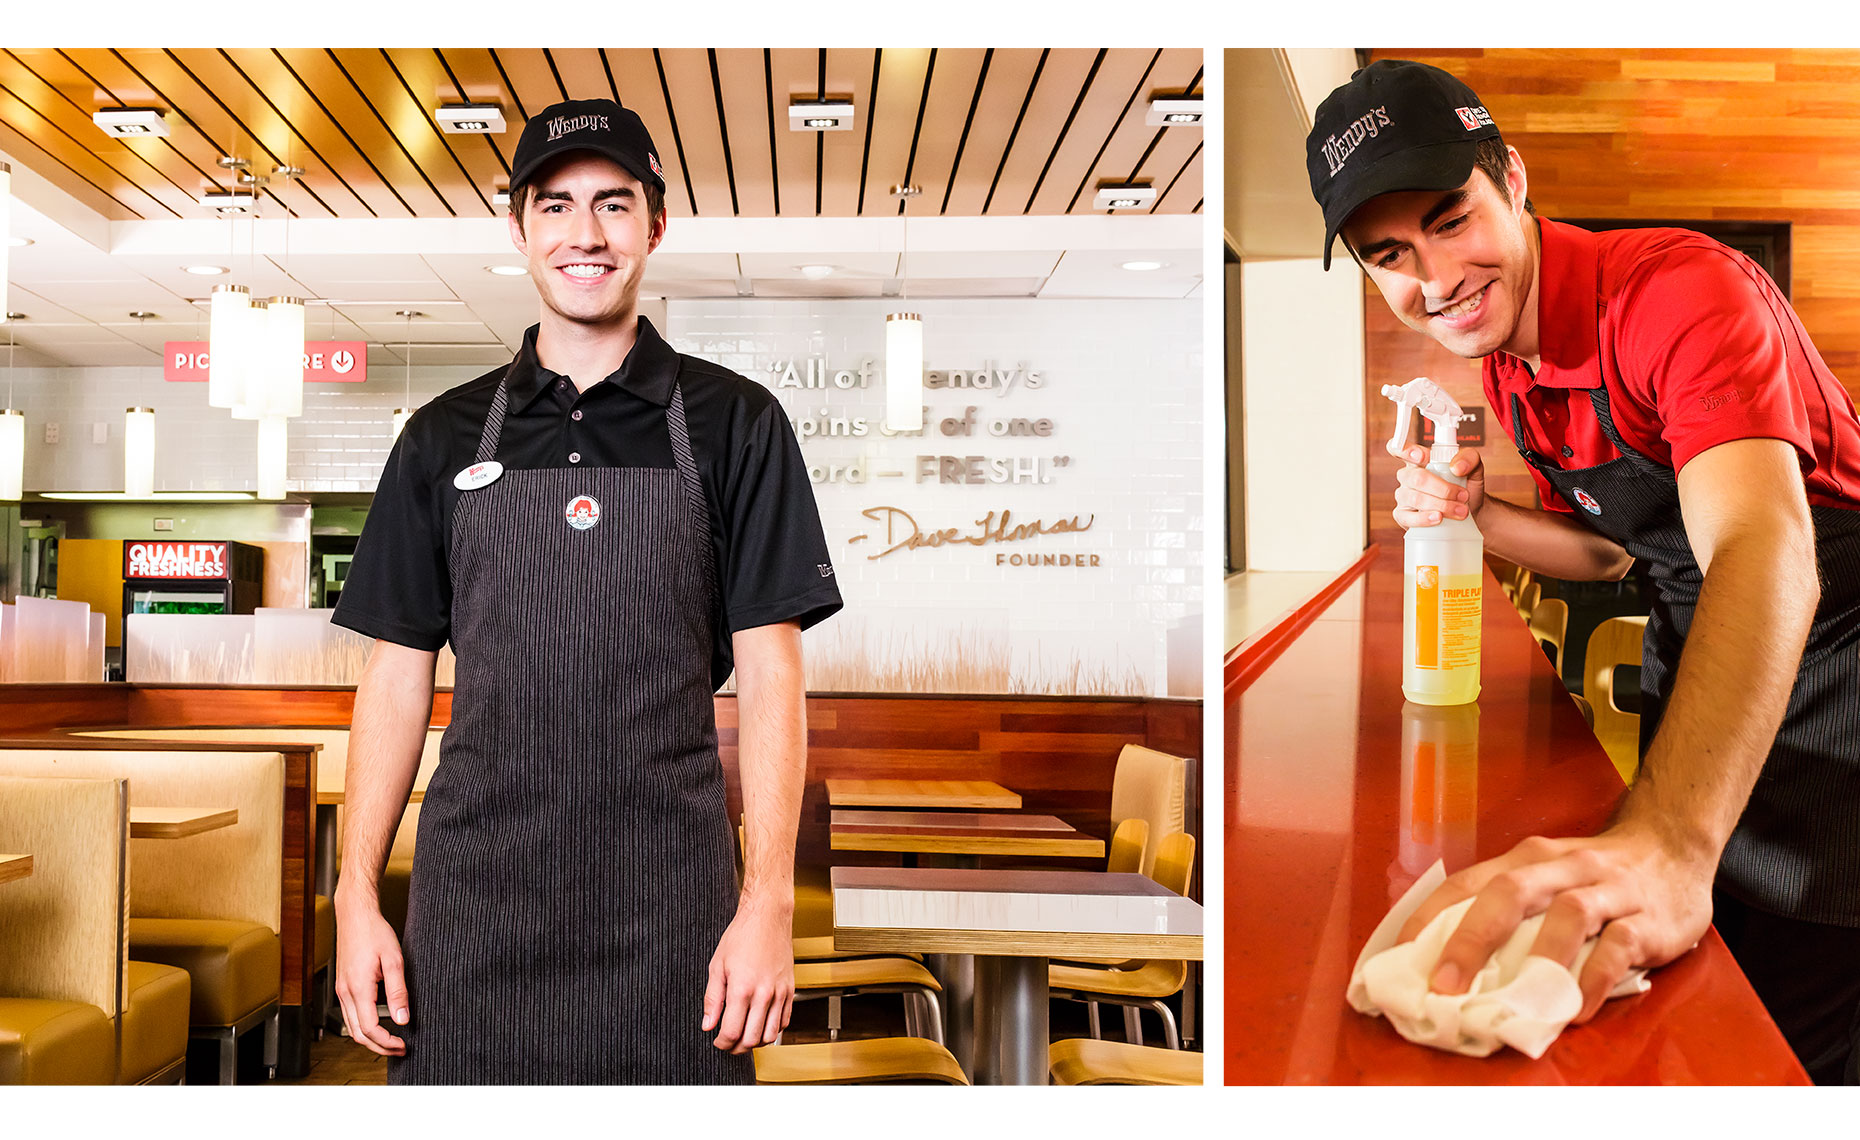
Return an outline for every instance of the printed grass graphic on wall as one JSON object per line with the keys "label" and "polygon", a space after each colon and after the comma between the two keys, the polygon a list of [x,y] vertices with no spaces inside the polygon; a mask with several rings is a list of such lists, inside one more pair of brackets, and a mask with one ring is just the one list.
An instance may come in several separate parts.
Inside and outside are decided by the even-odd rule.
{"label": "printed grass graphic on wall", "polygon": [[808,647],[806,658],[807,688],[814,692],[989,693],[1036,695],[1148,695],[1151,688],[1143,671],[1130,663],[1091,663],[1076,651],[1049,659],[1036,651],[1032,665],[1016,668],[1007,635],[965,629],[927,637],[852,625],[827,633]]}

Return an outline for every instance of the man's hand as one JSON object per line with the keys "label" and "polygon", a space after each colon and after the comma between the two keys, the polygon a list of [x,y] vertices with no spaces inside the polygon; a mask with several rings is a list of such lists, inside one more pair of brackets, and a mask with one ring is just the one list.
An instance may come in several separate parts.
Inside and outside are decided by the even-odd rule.
{"label": "man's hand", "polygon": [[792,912],[744,901],[724,934],[710,963],[702,1026],[705,1032],[717,1030],[716,1047],[738,1055],[775,1042],[789,1023],[794,993],[792,929]]}
{"label": "man's hand", "polygon": [[1404,529],[1437,525],[1444,518],[1467,518],[1478,513],[1484,503],[1484,476],[1481,456],[1476,449],[1461,447],[1450,462],[1452,473],[1467,478],[1467,486],[1461,487],[1449,482],[1426,468],[1427,448],[1415,447],[1406,450],[1402,456],[1408,463],[1398,471],[1393,518]]}
{"label": "man's hand", "polygon": [[386,1000],[394,1023],[404,1025],[410,1017],[400,944],[391,927],[375,907],[357,902],[346,907],[338,904],[338,945],[334,988],[351,1038],[382,1056],[405,1056],[405,1041],[389,1033],[379,1022],[377,1011],[377,986],[385,982]]}
{"label": "man's hand", "polygon": [[1462,994],[1473,976],[1530,915],[1546,916],[1530,952],[1570,966],[1587,938],[1601,935],[1578,980],[1584,1001],[1577,1023],[1589,1020],[1631,968],[1664,966],[1697,945],[1712,919],[1711,886],[1717,863],[1715,855],[1663,841],[1651,828],[1622,823],[1592,838],[1526,838],[1508,853],[1453,874],[1421,906],[1402,928],[1398,941],[1411,941],[1440,912],[1468,898],[1476,899],[1444,947],[1429,988],[1443,994]]}

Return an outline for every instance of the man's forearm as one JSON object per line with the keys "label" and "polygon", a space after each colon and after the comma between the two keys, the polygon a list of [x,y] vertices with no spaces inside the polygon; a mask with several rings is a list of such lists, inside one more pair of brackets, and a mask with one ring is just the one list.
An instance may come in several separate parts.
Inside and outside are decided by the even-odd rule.
{"label": "man's forearm", "polygon": [[[806,764],[805,691],[800,656],[798,627],[778,626],[738,634],[739,773],[744,801],[746,846],[743,903],[792,910],[795,845]],[[753,651],[745,655],[743,638],[756,634]]]}
{"label": "man's forearm", "polygon": [[1633,561],[1624,548],[1574,519],[1555,512],[1521,507],[1487,495],[1475,520],[1489,552],[1543,576],[1572,581],[1617,581],[1626,574]]}
{"label": "man's forearm", "polygon": [[431,714],[435,655],[380,641],[372,655],[357,690],[345,774],[345,822],[342,849],[344,873],[337,894],[363,905],[377,905],[378,883],[416,777]]}
{"label": "man's forearm", "polygon": [[1717,860],[1745,806],[1785,713],[1819,595],[1812,533],[1782,526],[1754,529],[1720,545],[1712,557],[1659,728],[1619,814],[1618,824],[1652,827],[1670,847]]}

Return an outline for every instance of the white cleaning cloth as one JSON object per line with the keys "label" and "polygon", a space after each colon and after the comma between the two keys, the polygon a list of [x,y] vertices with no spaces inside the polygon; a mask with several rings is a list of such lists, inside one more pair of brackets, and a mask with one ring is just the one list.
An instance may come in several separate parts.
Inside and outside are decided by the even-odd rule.
{"label": "white cleaning cloth", "polygon": [[[1550,959],[1529,954],[1544,916],[1529,917],[1477,973],[1464,995],[1430,993],[1429,980],[1447,941],[1473,903],[1470,898],[1438,914],[1413,941],[1396,946],[1397,935],[1408,918],[1447,876],[1438,860],[1392,908],[1369,939],[1354,967],[1347,995],[1351,1006],[1364,1014],[1385,1016],[1404,1039],[1469,1056],[1485,1057],[1507,1044],[1536,1060],[1580,1011],[1583,998],[1576,978],[1598,940],[1588,939],[1568,969]],[[1610,998],[1645,992],[1649,987],[1644,970],[1633,970],[1610,992]]]}

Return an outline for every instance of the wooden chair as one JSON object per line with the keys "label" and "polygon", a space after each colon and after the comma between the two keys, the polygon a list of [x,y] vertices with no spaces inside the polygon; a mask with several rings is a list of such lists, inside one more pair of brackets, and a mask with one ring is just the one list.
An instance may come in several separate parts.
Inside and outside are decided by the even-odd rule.
{"label": "wooden chair", "polygon": [[911,1037],[926,1036],[941,1045],[943,1038],[939,982],[920,962],[900,957],[877,957],[798,962],[794,963],[795,1001],[828,999],[828,1029],[830,1041],[837,1041],[841,1027],[841,1002],[845,997],[869,994],[903,994],[906,1029]]}
{"label": "wooden chair", "polygon": [[1595,729],[1595,713],[1592,705],[1584,696],[1577,694],[1570,694],[1571,698],[1576,704],[1591,731]]}
{"label": "wooden chair", "polygon": [[1110,842],[1106,869],[1108,873],[1140,873],[1145,850],[1148,844],[1149,824],[1145,819],[1133,817],[1122,821],[1118,824]]}
{"label": "wooden chair", "polygon": [[765,1047],[753,1051],[758,1085],[819,1085],[918,1082],[964,1085],[969,1083],[953,1055],[943,1045],[915,1036]]}
{"label": "wooden chair", "polygon": [[1186,788],[1189,760],[1128,743],[1121,750],[1114,770],[1110,817],[1115,826],[1128,819],[1141,818],[1148,824],[1148,838],[1144,849],[1141,873],[1151,874],[1157,852],[1157,843],[1162,837],[1185,830]]}
{"label": "wooden chair", "polygon": [[[1102,1002],[1123,1006],[1126,1038],[1135,1045],[1142,1042],[1140,1011],[1149,1008],[1163,1021],[1165,1045],[1172,1050],[1180,1049],[1181,1043],[1174,1015],[1163,999],[1180,992],[1187,979],[1187,962],[1176,960],[1135,960],[1111,967],[1055,962],[1049,966],[1049,988],[1053,998],[1086,1002],[1093,1039],[1102,1037],[1096,1004]],[[1151,878],[1176,893],[1186,895],[1192,873],[1195,844],[1193,836],[1177,831],[1160,841]]]}
{"label": "wooden chair", "polygon": [[1593,708],[1593,729],[1625,783],[1632,783],[1639,766],[1640,716],[1620,708],[1615,699],[1615,669],[1619,666],[1639,666],[1642,661],[1642,644],[1647,619],[1643,617],[1615,617],[1602,622],[1590,635],[1584,657],[1584,694]]}
{"label": "wooden chair", "polygon": [[1541,643],[1548,643],[1554,650],[1551,660],[1558,676],[1562,676],[1564,648],[1567,632],[1569,616],[1568,604],[1561,599],[1551,598],[1538,601],[1528,620],[1530,632]]}
{"label": "wooden chair", "polygon": [[1105,1084],[1171,1086],[1197,1086],[1203,1083],[1204,1054],[1092,1039],[1065,1039],[1050,1045],[1050,1069],[1053,1083],[1060,1085],[1086,1085]]}

